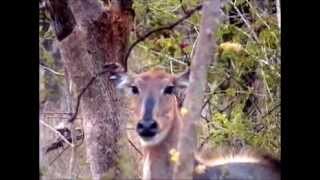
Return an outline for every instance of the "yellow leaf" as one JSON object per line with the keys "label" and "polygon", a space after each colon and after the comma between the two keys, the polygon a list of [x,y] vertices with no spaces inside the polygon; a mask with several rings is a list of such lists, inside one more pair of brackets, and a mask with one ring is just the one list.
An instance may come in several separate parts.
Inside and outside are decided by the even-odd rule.
{"label": "yellow leaf", "polygon": [[180,161],[179,163],[180,154],[181,153],[176,150],[177,149],[172,149],[169,151],[170,157],[170,161],[177,165],[179,165]]}
{"label": "yellow leaf", "polygon": [[238,53],[243,49],[241,44],[233,42],[224,42],[226,43],[221,43],[219,47],[224,51],[232,51]]}
{"label": "yellow leaf", "polygon": [[180,111],[181,111],[181,115],[184,116],[188,113],[188,110],[184,107],[182,107]]}

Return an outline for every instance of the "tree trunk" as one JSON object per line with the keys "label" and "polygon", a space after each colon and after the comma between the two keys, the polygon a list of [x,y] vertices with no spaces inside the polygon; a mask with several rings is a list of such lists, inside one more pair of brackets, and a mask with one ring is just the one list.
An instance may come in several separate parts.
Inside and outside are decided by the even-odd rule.
{"label": "tree trunk", "polygon": [[[123,58],[125,55],[128,43],[128,39],[133,19],[131,7],[133,1],[127,0],[112,1],[112,7],[108,10],[103,7],[101,3],[97,0],[69,0],[67,4],[70,10],[67,8],[57,11],[57,8],[50,14],[60,18],[59,13],[73,13],[63,17],[70,17],[71,21],[73,16],[77,25],[70,23],[65,19],[62,21],[54,23],[52,25],[67,26],[74,26],[67,28],[54,28],[58,30],[68,29],[66,33],[56,32],[56,34],[63,34],[60,39],[60,47],[64,61],[65,69],[69,75],[77,93],[79,93],[87,84],[91,78],[101,72],[105,63],[110,63],[115,62],[124,65]],[[84,119],[84,128],[87,152],[87,158],[90,166],[93,179],[114,178],[112,177],[125,178],[126,172],[121,171],[122,167],[121,159],[127,148],[125,125],[127,119],[126,108],[121,98],[117,95],[114,87],[106,76],[98,77],[82,96],[80,105],[82,116]],[[64,0],[49,0],[50,6],[66,1]],[[57,17],[54,21],[60,21]]]}
{"label": "tree trunk", "polygon": [[178,152],[180,152],[180,162],[175,166],[174,173],[174,179],[192,179],[193,171],[194,153],[196,150],[197,141],[196,126],[200,118],[201,112],[201,107],[203,103],[204,93],[206,88],[207,82],[207,73],[210,62],[213,58],[216,46],[216,40],[214,36],[218,26],[220,4],[220,0],[208,0],[203,3],[203,10],[201,23],[200,28],[199,42],[194,56],[191,63],[190,76],[190,83],[187,89],[186,94],[186,99],[184,100],[183,107],[186,113],[182,116],[183,125],[180,132],[178,146]]}

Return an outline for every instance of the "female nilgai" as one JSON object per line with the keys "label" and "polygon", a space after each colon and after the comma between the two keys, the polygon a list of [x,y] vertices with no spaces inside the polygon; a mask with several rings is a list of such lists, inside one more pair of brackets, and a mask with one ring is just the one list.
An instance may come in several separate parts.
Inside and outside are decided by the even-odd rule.
{"label": "female nilgai", "polygon": [[[182,88],[186,88],[188,84],[188,79],[189,73],[185,73],[179,76],[174,76],[161,71],[149,71],[138,75],[130,76],[125,73],[119,72],[112,72],[110,77],[116,84],[118,88],[123,90],[129,94],[133,105],[133,117],[137,124],[136,129],[141,141],[144,150],[143,179],[172,179],[174,165],[170,160],[170,156],[169,151],[177,147],[179,131],[182,124],[180,111],[178,105],[174,92]],[[256,180],[260,179],[273,180],[280,179],[280,162],[271,158],[267,155],[261,155],[249,150],[244,150],[238,152],[226,151],[216,154],[209,159],[196,155],[194,179],[236,179],[240,180],[249,179]]]}

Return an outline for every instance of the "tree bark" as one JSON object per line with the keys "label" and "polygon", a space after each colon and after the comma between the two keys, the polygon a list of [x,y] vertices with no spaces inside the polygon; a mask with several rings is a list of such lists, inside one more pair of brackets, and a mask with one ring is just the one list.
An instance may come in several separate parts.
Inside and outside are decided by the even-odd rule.
{"label": "tree bark", "polygon": [[[64,62],[65,68],[78,94],[84,88],[91,78],[101,72],[105,63],[112,63],[116,62],[123,65],[123,58],[125,55],[128,43],[128,39],[133,20],[133,16],[131,8],[132,0],[117,0],[112,1],[111,9],[107,10],[98,0],[69,0],[67,5],[71,8],[72,17],[74,17],[76,24],[72,29],[71,33],[60,39],[60,46]],[[80,105],[82,116],[84,119],[84,128],[88,161],[90,162],[90,166],[93,179],[116,178],[125,178],[121,168],[121,156],[127,148],[127,144],[125,126],[127,118],[126,107],[121,97],[117,95],[113,85],[106,76],[99,76],[82,96]],[[54,1],[59,2],[66,0],[50,0],[50,2]],[[62,10],[63,14],[68,12]],[[55,17],[59,17],[56,13]]]}
{"label": "tree bark", "polygon": [[179,163],[175,166],[174,173],[174,179],[192,179],[193,169],[194,152],[196,151],[197,140],[196,129],[196,125],[200,118],[202,103],[203,105],[204,92],[206,88],[207,80],[207,74],[208,68],[210,63],[213,58],[216,45],[216,41],[214,34],[217,29],[220,13],[219,14],[220,4],[220,0],[209,0],[203,3],[203,14],[201,23],[200,28],[200,33],[199,42],[195,54],[191,64],[190,79],[190,83],[186,93],[186,98],[184,102],[183,107],[186,111],[182,119],[183,123],[180,134],[178,146],[178,152],[180,152],[180,158]]}

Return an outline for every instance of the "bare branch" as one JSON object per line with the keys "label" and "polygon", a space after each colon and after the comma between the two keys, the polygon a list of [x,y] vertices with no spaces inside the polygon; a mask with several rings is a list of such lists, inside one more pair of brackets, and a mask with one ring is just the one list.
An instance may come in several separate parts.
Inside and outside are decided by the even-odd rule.
{"label": "bare branch", "polygon": [[[255,13],[257,16],[268,29],[270,29],[270,27],[267,23],[256,10],[255,12],[257,13]],[[248,1],[250,0],[246,0],[246,2],[252,10],[253,8],[254,10],[254,8],[250,2]]]}
{"label": "bare branch", "polygon": [[40,112],[40,114],[57,114],[68,115],[72,115],[72,113],[66,112]]}
{"label": "bare branch", "polygon": [[[74,165],[76,152],[75,153],[76,149],[77,148],[73,147],[71,149],[71,156],[69,162],[69,173],[70,179],[74,179],[73,177],[73,173],[72,175]],[[74,124],[71,124],[70,131],[71,140],[72,142],[76,142],[76,139]]]}
{"label": "bare branch", "polygon": [[71,146],[67,146],[67,147],[63,149],[63,151],[58,154],[49,164],[50,167],[60,156],[61,158],[61,155]]}
{"label": "bare branch", "polygon": [[236,1],[232,2],[230,2],[233,6],[234,8],[237,12],[241,18],[242,20],[246,25],[248,29],[251,33],[255,41],[258,41],[258,38],[256,34],[250,24],[243,15],[240,11],[236,5]]}
{"label": "bare branch", "polygon": [[64,74],[62,73],[60,73],[50,68],[43,65],[39,64],[40,68],[41,68],[56,75],[64,77]]}
{"label": "bare branch", "polygon": [[48,128],[54,132],[63,140],[65,141],[63,142],[65,142],[72,147],[74,147],[74,144],[70,143],[61,133],[54,128],[48,124],[41,120],[40,119],[40,123]]}
{"label": "bare branch", "polygon": [[181,8],[185,15],[186,13],[187,15],[187,11],[183,4],[182,0],[180,0],[180,2]]}
{"label": "bare branch", "polygon": [[106,72],[110,72],[110,69],[105,69],[107,70],[104,70],[96,75],[97,76],[92,77],[85,87],[83,88],[77,97],[76,103],[75,112],[72,117],[67,121],[71,123],[76,119],[76,118],[78,114],[80,103],[81,98],[82,96],[91,85],[97,78],[98,77],[102,75],[108,73]]}
{"label": "bare branch", "polygon": [[[51,151],[52,150],[59,149],[57,148],[63,147],[63,143],[64,141],[59,138],[57,142],[52,143],[51,147],[50,145],[51,148],[46,150],[48,151],[47,152]],[[62,157],[62,154],[71,146],[67,146],[67,147],[63,149],[63,151],[56,156],[49,164],[49,166],[53,164],[61,155]],[[82,145],[84,141],[84,133],[80,134],[82,135],[76,137],[77,140],[81,140],[81,142],[80,143],[75,145],[74,149]],[[59,146],[55,146],[55,147],[53,146],[57,144]],[[73,140],[72,142],[74,142]]]}

